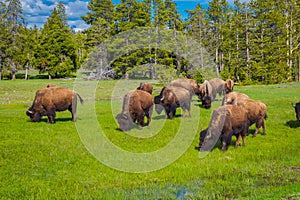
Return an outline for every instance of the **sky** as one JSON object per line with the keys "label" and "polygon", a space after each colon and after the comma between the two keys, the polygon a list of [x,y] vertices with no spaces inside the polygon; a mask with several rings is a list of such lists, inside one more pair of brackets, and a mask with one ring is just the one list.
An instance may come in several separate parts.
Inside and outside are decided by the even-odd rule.
{"label": "sky", "polygon": [[[47,19],[51,14],[56,5],[60,1],[54,0],[21,0],[23,11],[28,27],[33,27],[35,24],[38,28],[42,28]],[[66,13],[68,17],[68,22],[69,26],[73,28],[75,31],[82,30],[88,28],[88,26],[80,17],[86,15],[88,11],[87,7],[89,0],[59,0],[64,4],[66,9]],[[187,10],[191,10],[195,8],[198,3],[204,8],[208,6],[208,0],[175,0],[178,10],[181,14],[183,19],[187,18],[187,14],[183,11]],[[118,3],[120,0],[113,0],[114,4]],[[233,0],[230,0],[228,2],[232,4]]]}

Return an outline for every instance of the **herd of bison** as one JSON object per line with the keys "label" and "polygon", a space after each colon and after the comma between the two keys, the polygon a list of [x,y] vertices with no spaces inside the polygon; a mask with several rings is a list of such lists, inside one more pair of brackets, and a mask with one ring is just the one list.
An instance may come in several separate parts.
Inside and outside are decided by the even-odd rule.
{"label": "herd of bison", "polygon": [[[262,134],[266,135],[266,128],[264,120],[267,118],[267,107],[263,102],[250,99],[245,93],[233,92],[234,83],[230,78],[225,81],[218,78],[214,78],[208,81],[206,79],[202,84],[198,84],[194,79],[178,79],[173,81],[168,85],[162,88],[160,94],[153,98],[152,94],[153,88],[152,84],[143,82],[134,90],[130,91],[124,96],[122,110],[116,117],[119,125],[119,129],[123,131],[129,131],[136,122],[140,130],[144,124],[144,118],[147,118],[146,126],[150,126],[152,112],[154,106],[157,113],[159,114],[164,110],[165,114],[165,118],[173,119],[179,106],[182,110],[182,118],[186,117],[186,110],[188,113],[188,117],[191,117],[191,104],[193,95],[196,95],[202,103],[202,107],[209,109],[217,94],[224,95],[221,106],[215,109],[212,114],[209,126],[200,132],[199,145],[196,149],[202,151],[206,151],[211,150],[217,140],[221,141],[223,151],[227,150],[229,144],[230,146],[232,135],[236,136],[235,148],[239,146],[242,138],[242,145],[245,146],[245,141],[249,128],[252,124],[256,124],[256,129],[253,135],[254,138],[262,126]],[[62,111],[69,110],[72,115],[72,121],[76,122],[76,117],[77,97],[82,104],[83,100],[79,94],[72,90],[65,88],[57,87],[53,84],[49,84],[45,87],[37,91],[34,101],[31,107],[26,111],[26,115],[30,117],[31,121],[36,122],[41,121],[42,116],[48,116],[47,123],[54,123],[55,116],[57,111]],[[297,119],[300,120],[300,102],[294,105]]]}

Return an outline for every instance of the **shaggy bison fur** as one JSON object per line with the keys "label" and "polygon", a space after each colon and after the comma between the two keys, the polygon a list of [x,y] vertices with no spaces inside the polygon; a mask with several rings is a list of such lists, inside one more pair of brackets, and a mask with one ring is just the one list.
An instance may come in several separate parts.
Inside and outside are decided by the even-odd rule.
{"label": "shaggy bison fur", "polygon": [[223,99],[222,105],[239,105],[243,104],[244,101],[249,99],[249,96],[245,94],[237,92],[231,92],[227,94],[226,94]]}
{"label": "shaggy bison fur", "polygon": [[159,115],[162,111],[164,109],[166,113],[166,118],[174,119],[176,112],[176,108],[181,107],[183,112],[183,117],[185,117],[185,113],[187,109],[189,113],[189,117],[191,117],[190,109],[191,97],[190,92],[184,88],[181,87],[167,86],[162,89],[160,94],[154,98],[155,105],[155,109]]}
{"label": "shaggy bison fur", "polygon": [[139,87],[136,89],[141,90],[148,92],[150,94],[152,94],[153,88],[152,84],[143,82],[141,82]]}
{"label": "shaggy bison fur", "polygon": [[137,121],[139,129],[144,125],[144,118],[146,115],[147,119],[147,125],[149,128],[150,124],[153,107],[153,99],[151,95],[147,92],[142,90],[133,90],[135,91],[130,91],[124,96],[123,103],[122,112],[117,115],[116,118],[118,122],[119,126],[119,128],[123,131],[129,131],[131,128],[133,123]]}
{"label": "shaggy bison fur", "polygon": [[36,93],[34,101],[31,107],[26,111],[26,115],[30,117],[31,121],[36,122],[40,121],[43,115],[44,116],[48,116],[48,123],[54,123],[55,116],[57,111],[64,111],[68,109],[71,112],[72,116],[72,121],[76,122],[76,113],[77,101],[77,97],[79,97],[81,103],[83,102],[82,98],[75,91],[65,88],[54,87],[50,86],[52,87],[48,87],[38,90]]}
{"label": "shaggy bison fur", "polygon": [[199,95],[199,85],[196,80],[184,78],[180,79],[178,79],[171,82],[170,85],[170,86],[181,87],[185,88],[186,89],[190,92],[191,95]]}
{"label": "shaggy bison fur", "polygon": [[208,128],[200,132],[199,145],[200,146],[195,148],[201,151],[210,151],[215,145],[219,138],[222,143],[222,149],[223,151],[227,150],[231,142],[232,135],[236,135],[237,139],[234,147],[238,147],[240,143],[240,139],[242,138],[244,147],[246,144],[245,139],[247,135],[248,131],[248,124],[247,113],[243,108],[239,106],[226,105],[218,108],[214,110],[211,119],[210,124]]}

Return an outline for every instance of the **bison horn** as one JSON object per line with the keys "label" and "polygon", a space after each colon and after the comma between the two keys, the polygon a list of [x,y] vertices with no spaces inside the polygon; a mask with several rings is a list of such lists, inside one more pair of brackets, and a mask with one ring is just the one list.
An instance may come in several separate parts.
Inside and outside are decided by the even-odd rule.
{"label": "bison horn", "polygon": [[29,110],[27,110],[27,113],[32,114],[33,114],[33,111]]}

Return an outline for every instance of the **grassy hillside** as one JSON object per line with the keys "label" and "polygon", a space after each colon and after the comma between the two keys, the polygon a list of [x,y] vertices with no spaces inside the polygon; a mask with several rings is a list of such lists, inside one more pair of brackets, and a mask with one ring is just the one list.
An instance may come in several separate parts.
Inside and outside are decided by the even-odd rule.
{"label": "grassy hillside", "polygon": [[[6,199],[159,199],[300,199],[300,124],[296,119],[291,103],[300,101],[300,84],[293,83],[280,85],[258,86],[237,86],[234,90],[245,93],[254,99],[263,101],[268,106],[267,136],[262,136],[260,131],[256,138],[250,137],[255,129],[254,124],[250,129],[250,134],[247,138],[247,146],[235,149],[232,144],[226,152],[222,152],[219,144],[204,158],[199,158],[199,152],[193,148],[198,145],[198,133],[208,126],[212,110],[220,105],[221,101],[214,102],[211,110],[200,108],[196,97],[192,103],[192,119],[181,119],[179,108],[177,117],[173,120],[166,120],[154,111],[150,129],[144,128],[140,131],[135,128],[127,133],[120,132],[114,115],[121,111],[123,94],[127,88],[135,88],[139,82],[124,82],[110,81],[90,82],[94,87],[92,91],[82,82],[76,86],[81,89],[80,95],[86,100],[83,105],[78,104],[78,124],[72,123],[69,111],[57,113],[55,124],[46,124],[46,117],[39,123],[30,122],[25,113],[27,109],[32,103],[36,90],[45,86],[50,83],[65,87],[73,88],[74,81],[68,80],[31,80],[27,81],[17,80],[15,81],[0,81],[0,197]],[[115,154],[107,155],[106,148],[101,155],[102,140],[107,139],[115,145],[128,152],[141,153],[146,152],[158,152],[170,143],[179,135],[178,133],[186,134],[187,139],[192,136],[191,143],[180,158],[170,164],[153,171],[154,166],[147,166],[147,160],[144,164],[136,162],[136,166],[127,166],[132,162],[122,158],[122,154]],[[94,105],[97,123],[94,125],[100,127],[106,138],[97,141],[98,133],[90,132],[92,124],[88,124],[94,113],[89,113],[90,105]],[[98,161],[104,157],[113,158],[118,161],[119,170],[115,169],[108,163]],[[140,165],[144,165],[150,171],[142,173],[126,172],[127,169],[134,169]],[[162,86],[154,85],[154,95],[158,94]],[[174,156],[171,151],[164,155],[164,159]],[[180,133],[183,124],[187,125]],[[91,147],[86,141],[94,143]],[[177,152],[177,147],[172,148]]]}

